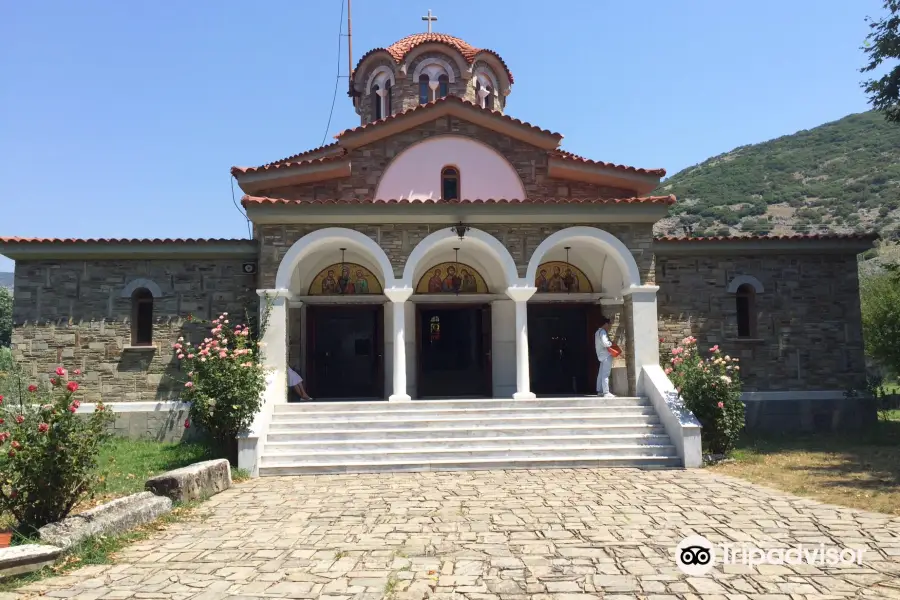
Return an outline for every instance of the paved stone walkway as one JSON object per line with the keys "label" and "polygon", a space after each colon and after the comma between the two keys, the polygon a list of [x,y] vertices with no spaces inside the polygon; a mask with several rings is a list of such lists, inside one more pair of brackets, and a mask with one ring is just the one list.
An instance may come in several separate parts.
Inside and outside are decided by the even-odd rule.
{"label": "paved stone walkway", "polygon": [[[68,575],[30,585],[22,591],[54,597],[86,599],[360,598],[508,600],[521,598],[575,600],[640,598],[650,600],[807,600],[815,598],[900,598],[900,519],[817,503],[700,470],[584,470],[562,470],[262,478],[239,485],[202,505],[198,515],[122,552],[118,565],[85,567]],[[866,548],[862,566],[843,567],[718,565],[707,577],[686,577],[674,564],[675,546],[689,534],[700,534],[715,542],[749,542],[764,547],[800,544]]]}

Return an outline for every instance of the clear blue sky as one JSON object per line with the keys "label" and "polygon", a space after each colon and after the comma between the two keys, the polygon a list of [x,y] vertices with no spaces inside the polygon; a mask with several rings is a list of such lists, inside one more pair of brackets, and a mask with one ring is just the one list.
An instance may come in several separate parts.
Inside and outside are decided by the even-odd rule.
{"label": "clear blue sky", "polygon": [[[0,23],[0,235],[71,237],[247,237],[246,224],[232,204],[229,169],[233,165],[257,165],[320,145],[325,133],[338,65],[343,76],[347,73],[346,40],[342,38],[338,64],[338,26],[342,0],[269,0],[259,3],[203,0],[153,2],[34,0],[6,3]],[[644,167],[665,167],[670,174],[739,145],[762,141],[869,109],[859,85],[864,57],[859,48],[867,31],[863,17],[881,15],[881,0],[761,0],[754,2],[634,0],[581,0],[485,2],[481,0],[356,0],[353,4],[354,62],[366,51],[425,28],[420,18],[430,7],[439,19],[434,28],[500,53],[517,78],[507,108],[508,114],[564,134],[563,148],[596,159]],[[345,78],[341,83],[327,138],[359,122],[347,97]],[[0,271],[11,270],[12,262],[0,256]]]}

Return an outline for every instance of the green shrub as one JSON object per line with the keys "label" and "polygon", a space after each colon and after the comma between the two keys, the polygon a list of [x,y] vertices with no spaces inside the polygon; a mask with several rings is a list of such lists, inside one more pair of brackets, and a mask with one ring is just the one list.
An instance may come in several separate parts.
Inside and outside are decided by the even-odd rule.
{"label": "green shrub", "polygon": [[692,411],[702,426],[702,439],[704,447],[713,454],[726,454],[733,449],[745,424],[744,406],[740,398],[741,392],[738,359],[723,354],[717,345],[709,349],[709,354],[705,359],[697,349],[695,337],[687,337],[664,358],[664,367],[688,409]]}
{"label": "green shrub", "polygon": [[865,347],[867,355],[887,370],[893,376],[900,375],[900,310],[900,271],[894,266],[889,265],[889,269],[884,272],[862,278],[860,283],[861,309]]}
{"label": "green shrub", "polygon": [[32,384],[25,387],[21,371],[14,366],[7,378],[9,396],[0,399],[0,508],[12,514],[27,531],[65,518],[79,501],[97,491],[102,481],[97,468],[100,449],[109,436],[108,427],[114,416],[99,402],[91,415],[75,416],[80,402],[73,397],[80,384],[74,379],[69,379],[65,369],[58,367],[49,388]]}
{"label": "green shrub", "polygon": [[265,387],[265,371],[260,361],[259,344],[253,340],[249,325],[231,326],[226,312],[212,322],[211,336],[206,338],[197,347],[181,338],[174,345],[175,354],[187,376],[182,399],[191,402],[190,420],[184,424],[187,428],[191,423],[201,426],[220,446],[226,447],[234,441],[237,435],[249,427],[261,405],[261,397]]}

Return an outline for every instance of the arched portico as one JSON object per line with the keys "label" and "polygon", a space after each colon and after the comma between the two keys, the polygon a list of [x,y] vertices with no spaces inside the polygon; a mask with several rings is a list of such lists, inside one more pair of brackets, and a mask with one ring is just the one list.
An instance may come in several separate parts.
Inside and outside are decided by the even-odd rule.
{"label": "arched portico", "polygon": [[[451,251],[456,246],[467,255],[489,257],[492,264],[488,268],[494,275],[493,279],[499,284],[504,286],[501,292],[507,287],[517,285],[519,280],[515,261],[509,251],[497,238],[477,228],[470,228],[461,239],[452,228],[445,228],[432,233],[419,242],[410,254],[405,265],[401,282],[404,287],[414,287],[417,281],[416,276],[427,267],[426,260],[441,251]],[[486,261],[476,259],[476,261],[484,263]]]}

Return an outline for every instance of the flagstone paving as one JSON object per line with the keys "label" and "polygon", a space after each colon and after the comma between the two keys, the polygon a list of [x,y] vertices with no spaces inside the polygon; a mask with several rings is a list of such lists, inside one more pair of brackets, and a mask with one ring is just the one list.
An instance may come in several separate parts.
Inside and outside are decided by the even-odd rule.
{"label": "flagstone paving", "polygon": [[[50,597],[88,599],[359,598],[508,600],[517,598],[574,600],[643,598],[649,600],[803,600],[826,598],[900,598],[900,519],[819,503],[701,470],[578,469],[560,470],[321,476],[258,479],[243,483],[203,504],[195,516],[124,550],[115,565],[91,566],[22,588],[20,598],[40,594]],[[764,548],[796,545],[865,548],[862,566],[836,567],[802,565],[718,566],[706,577],[685,577],[674,562],[674,547],[687,535],[700,534],[715,542],[750,543]]]}

